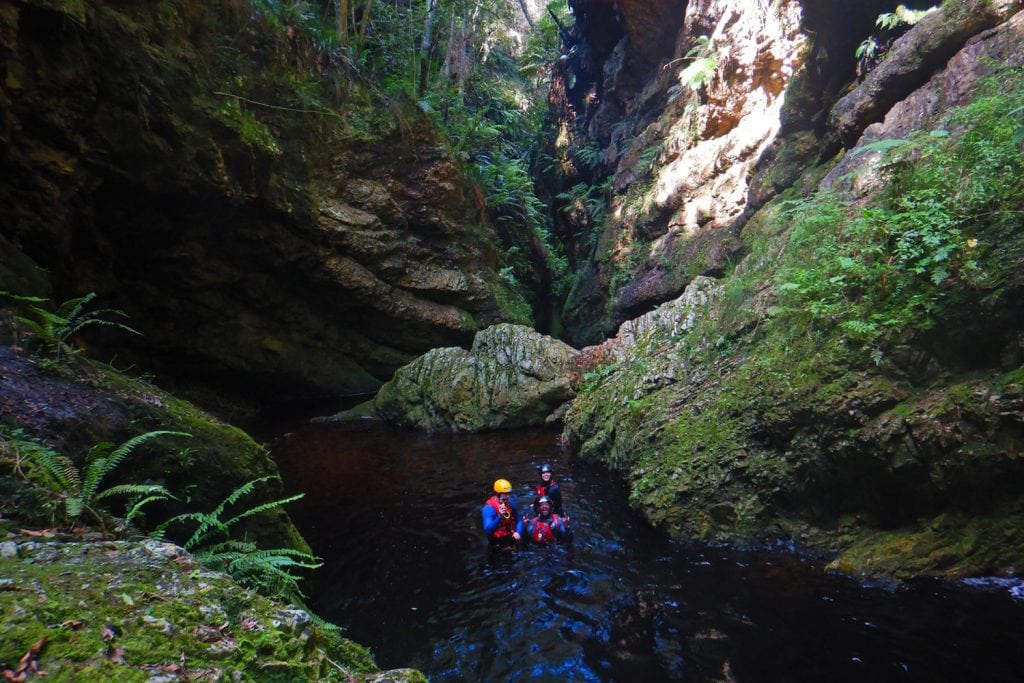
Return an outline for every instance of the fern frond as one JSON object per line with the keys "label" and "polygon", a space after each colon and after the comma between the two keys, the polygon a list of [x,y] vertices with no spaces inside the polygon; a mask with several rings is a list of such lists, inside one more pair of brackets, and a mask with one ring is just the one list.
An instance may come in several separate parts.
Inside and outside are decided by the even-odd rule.
{"label": "fern frond", "polygon": [[275,477],[270,475],[251,480],[241,485],[225,498],[220,505],[216,508],[215,512],[222,512],[229,505],[233,504],[243,497],[247,495],[253,491],[257,485],[274,479]]}
{"label": "fern frond", "polygon": [[228,520],[224,523],[225,527],[230,527],[241,520],[284,505],[290,502],[303,498],[305,494],[298,494],[282,499],[262,504],[244,511]]}
{"label": "fern frond", "polygon": [[173,498],[169,491],[161,485],[153,484],[124,484],[110,487],[92,497],[94,502],[111,496],[122,495],[150,496],[155,495],[161,495],[165,498]]}
{"label": "fern frond", "polygon": [[874,141],[857,147],[850,151],[850,156],[855,156],[872,152],[876,152],[887,153],[915,146],[914,141],[903,139],[887,138]]}
{"label": "fern frond", "polygon": [[22,324],[27,327],[29,331],[45,341],[52,335],[52,332],[43,326],[43,324],[30,318],[18,316],[16,319]]}
{"label": "fern frond", "polygon": [[[111,451],[108,455],[90,458],[86,471],[85,482],[82,493],[88,498],[92,497],[96,492],[102,479],[113,470],[139,445],[154,438],[165,435],[192,437],[188,433],[165,430],[157,430],[144,433],[129,439]],[[109,448],[109,444],[96,445],[90,452],[90,454],[101,452]]]}
{"label": "fern frond", "polygon": [[7,298],[14,301],[30,303],[42,303],[48,300],[45,298],[36,296],[18,295],[5,290],[0,290],[0,297]]}
{"label": "fern frond", "polygon": [[[194,512],[189,512],[176,515],[158,525],[153,531],[152,535],[158,538],[162,538],[169,527],[178,524],[182,524],[195,521],[198,522],[204,519],[207,515],[206,513]],[[186,543],[185,547],[188,549],[189,547]]]}
{"label": "fern frond", "polygon": [[110,314],[128,317],[126,313],[113,309],[101,309],[101,310],[90,312],[77,321],[69,325],[61,334],[62,339],[67,339],[76,334],[89,325],[101,325],[115,327],[136,335],[141,335],[141,333],[127,325],[119,322],[98,317],[103,314]]}
{"label": "fern frond", "polygon": [[61,489],[67,489],[70,485],[65,472],[66,463],[61,462],[62,456],[40,444],[30,441],[18,441],[18,449],[28,461],[37,466]]}
{"label": "fern frond", "polygon": [[196,553],[196,557],[208,556],[212,557],[235,552],[251,553],[258,549],[254,542],[241,540],[229,539],[224,541],[211,545]]}
{"label": "fern frond", "polygon": [[190,537],[184,544],[185,548],[191,550],[196,548],[207,542],[214,534],[214,532],[227,536],[229,531],[227,526],[224,525],[219,518],[212,513],[208,513],[200,516],[197,520],[199,524],[197,528]]}
{"label": "fern frond", "polygon": [[110,458],[103,456],[97,457],[90,457],[87,462],[84,474],[84,480],[81,486],[81,492],[86,498],[91,499],[98,488],[100,482],[106,474],[111,468],[107,466]]}
{"label": "fern frond", "polygon": [[149,440],[157,437],[166,435],[181,436],[190,439],[192,435],[188,433],[168,430],[157,430],[144,433],[136,436],[126,441],[119,446],[110,454],[109,459],[107,472],[113,469],[128,455],[139,445]]}
{"label": "fern frond", "polygon": [[226,550],[214,553],[197,553],[195,557],[208,566],[225,571],[241,584],[259,591],[300,604],[305,596],[299,588],[298,583],[301,578],[291,573],[291,569],[315,569],[323,565],[319,559],[305,552],[289,549],[264,549],[266,550],[236,551]]}
{"label": "fern frond", "polygon": [[222,534],[226,537],[229,533],[229,525],[221,520],[225,509],[253,491],[257,485],[275,477],[267,476],[249,481],[239,486],[211,511],[207,513],[190,513],[186,515],[180,515],[174,519],[182,521],[196,521],[200,524],[183,546],[191,550],[208,543],[216,533]]}
{"label": "fern frond", "polygon": [[83,296],[70,299],[61,304],[54,313],[58,317],[62,320],[67,321],[73,321],[80,315],[83,308],[96,297],[96,292],[91,292]]}
{"label": "fern frond", "polygon": [[65,499],[65,507],[66,513],[69,519],[74,520],[80,517],[85,508],[85,504],[83,498],[79,495],[68,495]]}
{"label": "fern frond", "polygon": [[73,490],[77,493],[80,493],[82,485],[82,479],[78,468],[76,467],[71,459],[65,456],[56,456],[55,460],[61,466],[61,480],[66,489]]}
{"label": "fern frond", "polygon": [[[185,522],[198,522],[197,527],[184,545],[203,564],[211,569],[225,571],[240,584],[266,594],[301,605],[304,597],[298,585],[300,577],[290,572],[294,570],[313,570],[323,565],[320,559],[306,552],[288,548],[260,549],[252,542],[228,538],[232,526],[242,520],[279,507],[300,498],[305,494],[300,494],[261,504],[240,513],[225,521],[221,520],[225,509],[253,491],[257,485],[277,477],[267,476],[244,483],[227,496],[215,509],[208,513],[188,513],[177,516],[157,527],[160,534],[171,524]],[[221,534],[225,539],[210,543],[212,539]]]}
{"label": "fern frond", "polygon": [[141,512],[142,508],[150,503],[162,500],[166,500],[169,498],[174,499],[174,496],[168,495],[161,493],[155,493],[154,495],[144,496],[140,498],[126,508],[124,520],[125,524],[131,524],[134,520]]}

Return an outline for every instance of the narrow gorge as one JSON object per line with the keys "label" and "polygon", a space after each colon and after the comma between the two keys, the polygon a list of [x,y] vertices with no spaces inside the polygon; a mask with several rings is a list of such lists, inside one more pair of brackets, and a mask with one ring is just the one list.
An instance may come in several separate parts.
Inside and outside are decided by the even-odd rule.
{"label": "narrow gorge", "polygon": [[[414,668],[382,672],[369,652],[280,591],[316,571],[324,532],[304,509],[297,524],[287,512],[300,499],[282,470],[288,435],[310,428],[449,437],[553,429],[566,463],[608,472],[652,533],[672,543],[756,553],[775,548],[820,563],[824,572],[865,582],[1021,580],[1024,560],[1024,5],[1020,0],[832,3],[821,0],[559,0],[225,0],[215,3],[0,0],[0,603],[4,619],[0,664],[10,680],[32,680],[41,667],[60,680],[176,680],[201,672],[204,680],[423,680]],[[93,620],[78,615],[68,576],[103,578]],[[278,552],[260,572],[244,575],[257,547]],[[530,467],[529,455],[517,454],[509,467]]]}

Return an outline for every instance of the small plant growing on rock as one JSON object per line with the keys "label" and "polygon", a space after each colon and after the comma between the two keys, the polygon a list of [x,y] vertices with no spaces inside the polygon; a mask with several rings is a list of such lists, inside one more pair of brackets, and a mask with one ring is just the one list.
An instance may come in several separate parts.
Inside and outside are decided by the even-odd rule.
{"label": "small plant growing on rock", "polygon": [[86,308],[96,297],[96,293],[91,293],[65,301],[56,310],[51,312],[37,305],[47,300],[39,297],[15,295],[5,291],[0,291],[0,297],[8,298],[20,305],[25,310],[25,315],[17,317],[17,321],[29,329],[54,356],[53,361],[60,362],[63,354],[72,355],[78,352],[71,344],[71,339],[86,327],[98,325],[115,327],[132,334],[141,334],[125,324],[109,319],[111,317],[128,317],[123,311],[112,309],[100,309],[88,312]]}
{"label": "small plant growing on rock", "polygon": [[878,15],[875,23],[880,33],[885,34],[885,38],[878,35],[871,35],[860,43],[855,52],[855,56],[858,61],[858,77],[862,77],[869,71],[877,66],[892,45],[896,37],[905,32],[927,14],[937,10],[937,6],[924,10],[912,10],[901,4],[896,7],[895,11]]}
{"label": "small plant growing on rock", "polygon": [[210,512],[194,512],[177,515],[158,527],[157,534],[162,534],[170,525],[195,523],[196,527],[184,545],[202,564],[213,569],[225,571],[241,584],[265,594],[302,606],[304,595],[298,587],[299,577],[291,572],[296,569],[315,569],[322,565],[318,558],[306,552],[288,548],[260,549],[251,541],[230,539],[234,527],[243,520],[268,511],[274,510],[288,503],[303,498],[303,493],[254,506],[227,518],[227,509],[252,492],[260,484],[274,478],[269,476],[252,480],[238,487]]}
{"label": "small plant growing on rock", "polygon": [[63,500],[65,517],[72,526],[78,524],[87,513],[103,527],[105,519],[98,509],[98,504],[105,499],[115,496],[126,496],[130,498],[124,519],[127,524],[137,517],[145,505],[155,501],[174,498],[163,486],[155,484],[122,484],[99,490],[104,478],[115,469],[142,443],[163,435],[191,436],[185,433],[166,431],[151,431],[132,438],[117,446],[105,442],[97,444],[89,451],[84,468],[80,469],[70,459],[36,442],[26,439],[16,431],[6,431],[0,435],[5,442],[17,444],[20,461],[30,462],[41,469],[58,491]]}
{"label": "small plant growing on rock", "polygon": [[719,58],[714,45],[709,36],[700,36],[682,59],[687,60],[693,60],[679,74],[680,85],[692,91],[696,92],[709,83],[713,77],[718,66]]}

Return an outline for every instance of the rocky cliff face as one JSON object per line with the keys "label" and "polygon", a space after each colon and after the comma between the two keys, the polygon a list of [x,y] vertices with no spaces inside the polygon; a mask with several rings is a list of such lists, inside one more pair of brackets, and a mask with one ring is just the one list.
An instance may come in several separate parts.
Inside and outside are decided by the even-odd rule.
{"label": "rocky cliff face", "polygon": [[[680,294],[693,276],[723,274],[743,251],[738,232],[757,208],[795,181],[806,166],[832,157],[850,133],[828,126],[829,109],[855,78],[857,44],[872,34],[878,14],[894,9],[884,0],[856,4],[813,2],[743,3],[703,0],[684,3],[604,2],[573,0],[584,45],[563,60],[554,91],[554,104],[564,124],[562,137],[548,150],[570,171],[550,180],[560,192],[555,227],[574,256],[579,274],[564,313],[568,336],[578,343],[593,343],[611,334],[620,323]],[[991,25],[1004,10],[974,9],[970,28],[950,29],[962,43],[966,34]],[[887,80],[885,96],[899,98],[924,81],[919,76]],[[947,51],[922,61],[924,71],[951,54]],[[572,190],[582,183],[590,187],[586,197]],[[864,114],[860,130],[880,113]]]}
{"label": "rocky cliff face", "polygon": [[[1,289],[62,300],[94,290],[103,305],[123,309],[144,336],[134,347],[123,337],[93,340],[171,382],[255,401],[301,396],[334,396],[372,391],[396,368],[430,347],[468,343],[477,329],[506,318],[516,302],[496,273],[500,265],[478,195],[467,183],[430,122],[415,107],[366,93],[351,74],[326,70],[306,38],[289,27],[268,27],[252,20],[248,3],[77,3],[0,1],[0,138],[0,261]],[[333,77],[338,109],[321,101]]]}
{"label": "rocky cliff face", "polygon": [[[1024,430],[1021,399],[1023,243],[1020,218],[1024,90],[1024,13],[1020,2],[949,2],[897,39],[884,62],[839,97],[839,77],[832,44],[806,29],[818,25],[841,46],[842,17],[820,3],[803,3],[800,24],[787,24],[795,61],[778,97],[779,129],[752,138],[751,157],[732,154],[726,140],[703,128],[683,151],[658,152],[654,187],[675,192],[659,225],[689,225],[685,240],[694,255],[663,270],[677,281],[649,300],[653,302],[689,282],[684,295],[621,327],[618,337],[582,352],[599,380],[583,387],[566,418],[565,442],[585,458],[599,460],[625,474],[635,507],[673,535],[740,544],[790,541],[834,555],[836,569],[867,574],[958,576],[970,573],[1019,572],[1024,560],[1021,440]],[[650,259],[637,260],[617,290],[598,251],[577,333],[589,338],[625,314],[628,295],[657,272]],[[673,163],[712,141],[721,146],[720,167],[706,176],[695,161],[681,168]],[[697,113],[711,106],[722,73],[720,61],[711,80],[701,86]],[[706,220],[686,223],[685,202],[707,196]],[[624,233],[614,211],[597,244]],[[653,254],[661,237],[645,242],[634,232],[629,248]],[[724,97],[739,103],[754,96],[740,79],[732,79],[742,92]],[[705,180],[726,189],[730,177],[739,191],[704,194]],[[776,3],[773,17],[783,16],[792,3]],[[734,258],[709,266],[713,252]],[[670,167],[678,172],[676,185],[667,182]]]}

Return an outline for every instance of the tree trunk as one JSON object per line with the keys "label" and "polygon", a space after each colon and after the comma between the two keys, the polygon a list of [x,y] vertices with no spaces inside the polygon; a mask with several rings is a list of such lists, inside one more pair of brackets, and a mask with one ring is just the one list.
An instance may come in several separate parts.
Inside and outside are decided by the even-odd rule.
{"label": "tree trunk", "polygon": [[521,9],[527,23],[530,28],[534,28],[534,21],[530,14],[527,6],[525,0],[518,0],[518,3]]}
{"label": "tree trunk", "polygon": [[342,48],[347,48],[349,43],[349,15],[350,9],[349,4],[349,0],[335,0],[335,6],[337,17],[337,29],[339,42]]}
{"label": "tree trunk", "polygon": [[417,91],[419,97],[423,97],[426,93],[429,71],[429,58],[431,50],[433,46],[433,25],[436,18],[439,0],[427,0],[427,14],[425,19],[424,30],[420,48],[420,66],[419,81]]}
{"label": "tree trunk", "polygon": [[357,34],[356,55],[361,54],[367,38],[372,18],[372,11],[374,4],[374,0],[366,0],[363,6],[363,10],[360,27]]}
{"label": "tree trunk", "polygon": [[[468,74],[469,66],[470,20],[468,10],[465,2],[463,2],[462,9],[462,15],[461,38],[459,48],[460,69],[458,75],[458,102],[462,105],[465,99],[465,85]],[[474,3],[474,15],[477,8],[476,3]]]}
{"label": "tree trunk", "polygon": [[445,55],[444,74],[447,80],[451,80],[458,71],[459,67],[457,50],[460,42],[460,38],[457,33],[457,21],[458,13],[452,10],[450,19],[449,38],[449,44]]}

